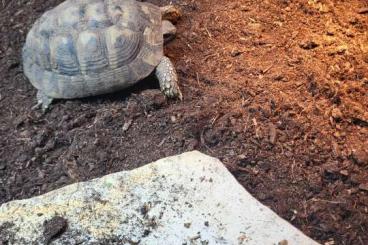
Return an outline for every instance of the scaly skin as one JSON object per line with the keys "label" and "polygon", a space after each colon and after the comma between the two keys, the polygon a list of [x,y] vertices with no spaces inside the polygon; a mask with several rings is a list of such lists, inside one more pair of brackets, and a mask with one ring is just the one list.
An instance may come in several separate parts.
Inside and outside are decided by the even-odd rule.
{"label": "scaly skin", "polygon": [[178,77],[175,68],[173,64],[169,58],[165,56],[163,56],[160,63],[157,67],[155,73],[157,78],[158,78],[161,90],[165,95],[166,97],[171,98],[179,98],[181,101],[183,97],[178,84]]}

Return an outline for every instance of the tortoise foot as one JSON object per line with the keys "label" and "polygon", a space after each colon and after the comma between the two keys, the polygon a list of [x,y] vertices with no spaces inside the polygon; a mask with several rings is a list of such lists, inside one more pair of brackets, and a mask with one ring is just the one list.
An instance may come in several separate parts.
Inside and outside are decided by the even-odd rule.
{"label": "tortoise foot", "polygon": [[38,90],[37,95],[37,103],[36,105],[32,107],[32,109],[36,109],[41,108],[44,114],[46,112],[53,100],[53,98],[49,97],[40,90]]}

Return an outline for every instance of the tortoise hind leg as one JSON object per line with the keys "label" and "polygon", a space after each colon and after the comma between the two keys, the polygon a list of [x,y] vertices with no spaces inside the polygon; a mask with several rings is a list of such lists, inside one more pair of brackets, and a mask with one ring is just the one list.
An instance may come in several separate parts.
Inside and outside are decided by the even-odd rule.
{"label": "tortoise hind leg", "polygon": [[178,84],[178,77],[175,68],[173,64],[168,57],[164,56],[163,56],[161,60],[159,65],[156,68],[155,74],[159,81],[161,91],[165,94],[166,97],[171,98],[179,98],[181,101],[183,97]]}
{"label": "tortoise hind leg", "polygon": [[53,100],[54,99],[48,96],[40,90],[38,90],[37,95],[37,104],[31,109],[36,109],[40,107],[44,113],[49,107]]}

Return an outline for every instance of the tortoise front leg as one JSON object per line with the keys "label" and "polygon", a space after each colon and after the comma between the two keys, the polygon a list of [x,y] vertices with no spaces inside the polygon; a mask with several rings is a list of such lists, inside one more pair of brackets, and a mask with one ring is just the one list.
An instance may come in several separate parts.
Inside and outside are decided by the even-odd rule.
{"label": "tortoise front leg", "polygon": [[164,56],[163,56],[160,63],[157,67],[155,73],[157,78],[158,78],[161,90],[165,95],[166,97],[171,98],[179,98],[181,101],[183,97],[178,84],[178,77],[175,68],[173,64],[168,57]]}

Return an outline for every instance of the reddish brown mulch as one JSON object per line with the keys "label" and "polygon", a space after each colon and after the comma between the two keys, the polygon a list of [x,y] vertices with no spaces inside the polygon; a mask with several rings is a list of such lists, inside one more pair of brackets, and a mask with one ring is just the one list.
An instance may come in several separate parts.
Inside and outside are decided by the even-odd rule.
{"label": "reddish brown mulch", "polygon": [[[30,109],[35,103],[36,91],[24,77],[20,57],[21,48],[30,25],[46,10],[57,5],[62,0],[2,0],[0,6],[0,138],[0,203],[41,194],[74,182],[85,180],[122,170],[135,168],[160,158],[195,149],[219,158],[225,163],[241,184],[263,203],[311,237],[323,243],[334,244],[368,244],[368,25],[367,4],[358,0],[333,1],[329,0],[269,0],[263,1],[229,0],[173,1],[182,7],[185,16],[178,24],[178,38],[166,47],[166,54],[176,62],[185,101],[166,101],[158,91],[157,81],[150,77],[132,89],[114,94],[81,100],[57,101],[46,115]],[[163,5],[165,1],[151,1]]]}

